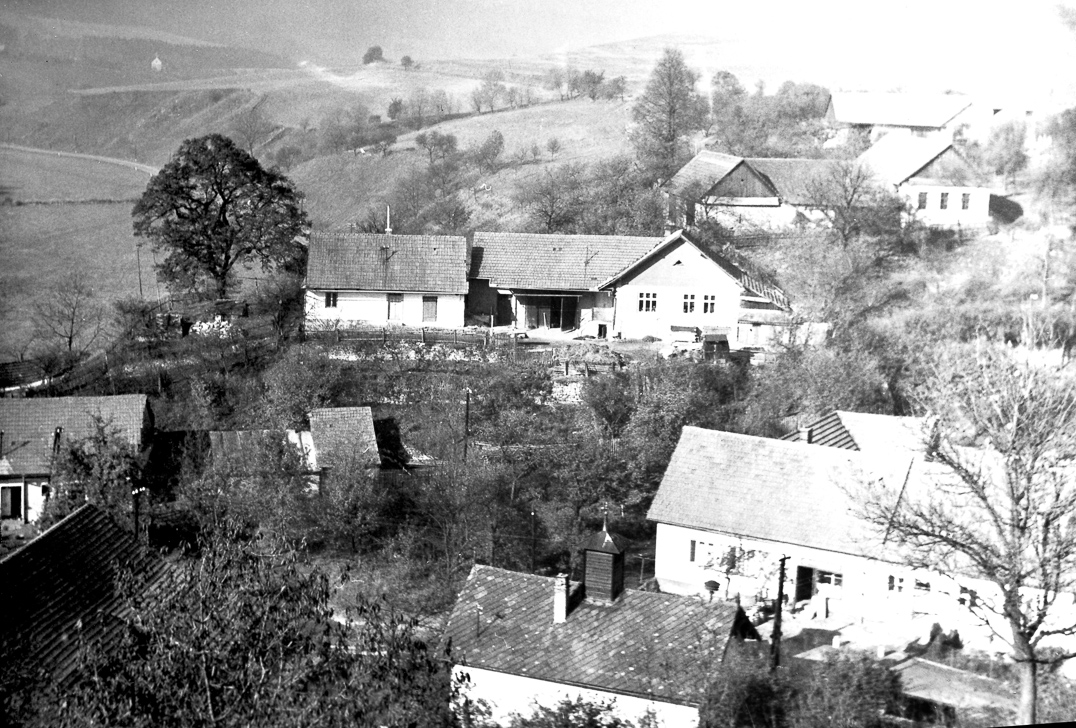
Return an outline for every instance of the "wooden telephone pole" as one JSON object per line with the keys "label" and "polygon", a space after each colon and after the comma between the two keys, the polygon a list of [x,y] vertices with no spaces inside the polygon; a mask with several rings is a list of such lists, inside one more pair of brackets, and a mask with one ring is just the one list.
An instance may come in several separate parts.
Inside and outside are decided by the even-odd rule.
{"label": "wooden telephone pole", "polygon": [[771,671],[776,671],[780,664],[780,653],[781,625],[784,596],[784,587],[786,568],[785,566],[788,556],[782,556],[779,561],[779,580],[773,628],[771,639]]}

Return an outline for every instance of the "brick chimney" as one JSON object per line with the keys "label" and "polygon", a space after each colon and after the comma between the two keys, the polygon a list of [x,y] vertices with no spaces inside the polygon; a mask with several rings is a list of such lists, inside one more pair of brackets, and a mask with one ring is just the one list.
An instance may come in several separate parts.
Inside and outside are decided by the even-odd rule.
{"label": "brick chimney", "polygon": [[567,619],[570,586],[569,579],[569,575],[561,573],[554,577],[553,612],[553,623],[556,624],[564,623]]}

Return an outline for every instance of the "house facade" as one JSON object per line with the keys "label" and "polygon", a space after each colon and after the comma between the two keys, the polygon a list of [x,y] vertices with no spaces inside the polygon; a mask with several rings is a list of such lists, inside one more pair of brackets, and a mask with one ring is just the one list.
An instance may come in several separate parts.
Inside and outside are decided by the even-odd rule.
{"label": "house facade", "polygon": [[693,726],[698,724],[698,703],[714,665],[721,661],[734,642],[759,638],[743,611],[733,603],[623,589],[624,542],[604,529],[590,538],[584,549],[583,582],[572,582],[567,575],[544,577],[478,565],[474,566],[451,614],[444,636],[453,646],[454,676],[465,686],[460,711],[481,700],[499,725],[507,725],[513,713],[528,715],[539,705],[553,707],[564,698],[613,703],[615,714],[635,722],[649,713],[663,726]]}
{"label": "house facade", "polygon": [[990,222],[990,190],[982,176],[956,149],[951,140],[944,137],[920,137],[901,135],[887,135],[860,156],[857,161],[874,175],[877,182],[887,185],[902,197],[918,221],[933,227],[954,228],[981,227]]}
{"label": "house facade", "polygon": [[695,242],[688,233],[677,231],[667,237],[647,253],[601,284],[600,289],[614,295],[615,316],[612,325],[613,334],[625,338],[654,337],[667,340],[673,328],[693,328],[703,332],[725,333],[732,348],[763,347],[784,336],[791,324],[788,301],[778,288],[763,283],[721,254]]}
{"label": "house facade", "polygon": [[146,395],[120,395],[112,396],[8,399],[0,399],[0,488],[3,521],[36,522],[49,497],[55,456],[66,444],[92,436],[95,432],[97,418],[118,431],[119,435],[139,456],[143,455],[151,443],[153,431],[153,417]]}
{"label": "house facade", "polygon": [[319,233],[311,236],[305,290],[305,325],[312,329],[345,327],[349,325],[402,325],[424,327],[456,328],[464,326],[464,307],[467,290],[468,246],[466,239],[458,236],[415,236],[367,234]]}
{"label": "house facade", "polygon": [[474,238],[468,304],[468,311],[477,319],[495,326],[512,326],[518,329],[547,329],[569,331],[604,338],[612,334],[615,315],[613,293],[599,289],[600,284],[629,265],[661,242],[662,238],[654,237],[476,232]]}

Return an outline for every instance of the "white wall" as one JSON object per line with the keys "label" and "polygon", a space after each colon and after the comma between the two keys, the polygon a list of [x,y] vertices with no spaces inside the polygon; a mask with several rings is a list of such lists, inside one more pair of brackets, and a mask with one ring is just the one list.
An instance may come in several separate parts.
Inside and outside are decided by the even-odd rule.
{"label": "white wall", "polygon": [[484,700],[492,711],[491,717],[498,725],[508,725],[512,714],[530,715],[538,704],[551,708],[565,698],[573,700],[579,697],[592,702],[604,702],[615,700],[614,711],[619,717],[636,723],[649,710],[656,716],[658,725],[667,728],[694,728],[698,723],[698,710],[692,707],[576,687],[553,682],[471,667],[456,665],[453,671],[454,682],[462,675],[467,674],[471,680],[463,693],[473,701]]}
{"label": "white wall", "polygon": [[[990,190],[978,187],[966,187],[904,184],[898,190],[905,197],[918,220],[929,225],[953,227],[962,226],[984,226],[990,221],[989,208]],[[920,193],[927,193],[927,205],[925,209],[918,209],[918,197]],[[948,205],[946,210],[940,209],[941,193],[948,193]],[[962,194],[970,194],[969,209],[962,209]]]}
{"label": "white wall", "polygon": [[[404,293],[400,319],[389,322],[388,317],[388,294],[380,292],[337,291],[337,307],[325,308],[325,290],[307,290],[305,300],[306,321],[308,325],[334,325],[346,322],[358,322],[379,325],[388,323],[415,326],[458,328],[464,326],[464,298],[463,294]],[[426,322],[422,320],[423,309],[422,296],[438,296],[437,322]]]}

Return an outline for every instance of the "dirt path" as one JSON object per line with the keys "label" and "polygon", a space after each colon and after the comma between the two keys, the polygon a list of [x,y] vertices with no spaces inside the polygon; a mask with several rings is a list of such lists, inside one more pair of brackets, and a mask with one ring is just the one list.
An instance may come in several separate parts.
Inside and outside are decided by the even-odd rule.
{"label": "dirt path", "polygon": [[121,159],[80,153],[66,152],[35,148],[11,144],[1,143],[0,149],[8,149],[16,151],[90,160],[125,167],[151,175],[157,174],[158,168],[148,165]]}

